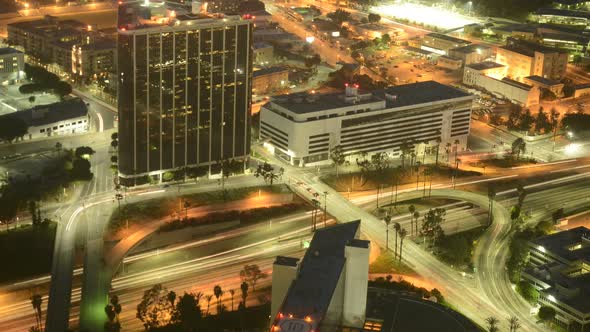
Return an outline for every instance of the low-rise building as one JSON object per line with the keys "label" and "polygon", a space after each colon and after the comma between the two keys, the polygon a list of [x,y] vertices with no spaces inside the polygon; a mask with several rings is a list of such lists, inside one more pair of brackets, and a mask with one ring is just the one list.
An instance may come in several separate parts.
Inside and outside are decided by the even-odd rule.
{"label": "low-rise building", "polygon": [[463,65],[463,61],[460,59],[452,57],[445,56],[441,56],[437,58],[437,60],[436,65],[442,68],[444,68],[452,70],[457,70],[461,69]]}
{"label": "low-rise building", "polygon": [[345,331],[387,332],[398,331],[435,331],[476,332],[481,330],[478,326],[462,315],[436,302],[436,298],[431,301],[424,298],[422,294],[405,290],[396,290],[378,287],[368,287],[370,242],[359,238],[361,221],[352,221],[316,230],[303,259],[290,257],[278,256],[273,264],[272,281],[271,324],[269,331],[311,332],[316,331],[328,332]]}
{"label": "low-rise building", "polygon": [[590,229],[582,226],[568,230],[538,238],[529,242],[530,253],[529,266],[522,272],[522,278],[532,284],[540,293],[538,300],[540,304],[554,308],[556,312],[555,322],[568,331],[586,331],[590,326],[590,274]]}
{"label": "low-rise building", "polygon": [[359,153],[373,154],[379,152],[386,152],[396,157],[401,155],[400,147],[406,142],[414,142],[414,148],[417,152],[425,153],[427,146],[424,142],[436,142],[440,137],[442,144],[460,142],[453,149],[465,150],[469,130],[473,96],[458,89],[432,81],[395,86],[372,92],[362,92],[357,85],[347,85],[345,93],[334,93],[316,94],[300,93],[272,98],[270,102],[261,108],[260,123],[260,138],[266,140],[265,145],[272,153],[296,166],[303,166],[329,162],[330,150],[337,146],[352,160]]}
{"label": "low-rise building", "polygon": [[563,93],[564,83],[557,81],[544,78],[540,76],[533,76],[525,77],[523,81],[527,84],[552,93],[558,98],[563,97]]}
{"label": "low-rise building", "polygon": [[463,83],[466,85],[476,87],[484,90],[500,98],[506,99],[526,107],[538,104],[540,97],[540,90],[536,87],[513,80],[505,76],[506,68],[498,63],[490,62],[483,62],[483,63],[467,65],[464,70]]}
{"label": "low-rise building", "polygon": [[287,88],[289,84],[289,69],[281,66],[271,67],[254,71],[252,75],[252,93],[255,95],[260,95]]}
{"label": "low-rise building", "polygon": [[496,62],[507,66],[507,76],[518,81],[522,81],[525,77],[535,75],[552,79],[561,79],[565,74],[568,61],[568,53],[556,49],[526,41],[510,38],[507,45],[497,49]]}
{"label": "low-rise building", "polygon": [[208,0],[206,3],[206,8],[207,12],[212,13],[237,14],[239,10],[240,0]]}
{"label": "low-rise building", "polygon": [[352,28],[357,34],[371,40],[376,38],[380,38],[387,33],[392,39],[399,34],[403,32],[403,30],[386,25],[378,23],[365,23],[363,24],[353,25]]}
{"label": "low-rise building", "polygon": [[87,132],[89,129],[89,119],[87,105],[79,98],[46,105],[36,106],[32,108],[3,115],[0,118],[9,117],[22,119],[28,126],[28,131],[27,138],[32,139],[52,136],[76,134]]}
{"label": "low-rise building", "polygon": [[114,39],[105,37],[103,33],[97,31],[97,27],[74,20],[60,20],[56,17],[46,16],[42,19],[7,24],[8,42],[23,50],[33,62],[45,63],[49,64],[49,70],[69,75],[74,75],[78,78],[91,79],[100,75],[104,75],[106,70],[110,73],[115,73],[116,53],[116,43]]}
{"label": "low-rise building", "polygon": [[554,7],[559,9],[578,10],[590,10],[590,1],[586,0],[553,0],[553,5]]}
{"label": "low-rise building", "polygon": [[590,95],[590,83],[586,84],[583,84],[575,86],[574,97],[574,98],[578,98],[583,96]]}
{"label": "low-rise building", "polygon": [[0,84],[7,83],[12,83],[21,79],[24,78],[24,54],[21,52],[13,48],[8,47],[6,48],[0,48]]}
{"label": "low-rise building", "polygon": [[442,55],[447,55],[450,49],[462,47],[471,44],[471,42],[466,40],[461,39],[439,33],[429,33],[423,37],[420,41],[420,48],[424,50],[430,51]]}
{"label": "low-rise building", "polygon": [[574,10],[551,8],[540,8],[531,15],[532,19],[540,23],[549,23],[582,27],[586,29],[590,29],[590,12],[583,10]]}
{"label": "low-rise building", "polygon": [[274,48],[271,44],[264,42],[258,42],[253,44],[253,57],[254,59],[253,64],[256,66],[260,66],[265,67],[274,64]]}
{"label": "low-rise building", "polygon": [[78,77],[85,78],[92,78],[92,76],[108,76],[109,73],[114,73],[116,66],[116,40],[106,38],[102,38],[89,43],[85,43],[73,46],[71,52],[72,73]]}
{"label": "low-rise building", "polygon": [[448,53],[448,56],[453,58],[462,60],[462,65],[468,65],[474,63],[479,63],[485,61],[493,56],[493,52],[491,48],[483,45],[477,44],[471,44],[466,46],[450,49]]}
{"label": "low-rise building", "polygon": [[320,331],[335,331],[342,327],[362,328],[365,320],[367,293],[370,241],[357,239],[360,234],[360,220],[320,229],[315,232],[307,251],[301,262],[292,258],[278,257],[273,266],[271,314],[271,331],[299,331],[303,332]]}

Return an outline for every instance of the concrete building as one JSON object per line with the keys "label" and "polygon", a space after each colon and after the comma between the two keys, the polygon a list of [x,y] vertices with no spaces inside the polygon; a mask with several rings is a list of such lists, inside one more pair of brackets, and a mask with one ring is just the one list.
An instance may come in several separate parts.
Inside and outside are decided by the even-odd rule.
{"label": "concrete building", "polygon": [[429,33],[420,40],[420,44],[419,48],[442,55],[448,55],[450,49],[466,46],[471,44],[471,42],[466,40],[461,39],[438,33]]}
{"label": "concrete building", "polygon": [[405,331],[422,332],[436,331],[475,332],[482,331],[479,327],[462,315],[432,300],[424,299],[423,295],[406,290],[395,290],[381,287],[375,282],[368,282],[370,242],[358,239],[360,228],[360,221],[353,221],[317,230],[302,260],[278,256],[273,264],[272,283],[271,321],[270,332],[289,331],[293,332],[334,331],[350,332],[354,331],[379,332]]}
{"label": "concrete building", "polygon": [[534,43],[513,39],[509,39],[507,45],[497,49],[496,63],[497,62],[507,67],[507,76],[514,80],[521,81],[526,77],[535,75],[552,79],[560,79],[565,75],[568,59],[568,54],[555,48],[551,48]]}
{"label": "concrete building", "polygon": [[207,0],[206,3],[206,8],[207,12],[212,13],[237,14],[238,14],[239,10],[240,0]]}
{"label": "concrete building", "polygon": [[94,26],[85,24],[75,20],[60,20],[56,17],[47,15],[42,19],[8,24],[8,41],[23,50],[30,59],[34,62],[49,64],[49,70],[87,80],[91,79],[99,75],[106,75],[105,71],[112,73],[116,72],[116,43],[114,39],[107,37]]}
{"label": "concrete building", "polygon": [[286,88],[289,86],[289,69],[285,67],[273,67],[257,70],[253,72],[252,83],[252,93],[256,95],[262,95]]}
{"label": "concrete building", "polygon": [[532,284],[540,293],[538,301],[543,305],[553,307],[556,312],[555,322],[563,328],[569,331],[587,331],[590,327],[590,279],[590,229],[583,227],[578,227],[568,230],[538,238],[529,242],[530,252],[529,267],[523,271],[522,278]]}
{"label": "concrete building", "polygon": [[574,98],[578,98],[583,96],[590,95],[590,83],[588,84],[583,84],[575,86],[574,97]]}
{"label": "concrete building", "polygon": [[519,82],[506,77],[507,68],[500,64],[493,62],[482,62],[484,63],[473,64],[465,66],[464,70],[463,83],[466,85],[476,87],[484,90],[498,97],[527,107],[531,105],[539,104],[540,94],[539,88]]}
{"label": "concrete building", "polygon": [[24,54],[21,52],[13,48],[8,47],[6,48],[0,48],[0,84],[13,83],[24,78]]}
{"label": "concrete building", "polygon": [[0,118],[18,118],[23,120],[28,126],[28,133],[25,137],[29,139],[33,139],[45,137],[78,134],[89,131],[89,123],[88,110],[86,104],[80,99],[76,99],[45,105],[36,106],[32,108],[3,115]]}
{"label": "concrete building", "polygon": [[569,25],[579,27],[586,29],[590,29],[590,12],[585,10],[574,10],[551,8],[540,8],[531,15],[531,18],[535,21],[541,23],[548,23],[564,25]]}
{"label": "concrete building", "polygon": [[271,44],[263,42],[258,42],[253,44],[253,56],[254,62],[252,63],[256,66],[266,67],[274,64],[274,48]]}
{"label": "concrete building", "polygon": [[425,141],[433,143],[440,137],[443,145],[459,140],[458,149],[465,149],[470,127],[470,121],[473,96],[462,91],[433,81],[416,83],[391,87],[384,90],[371,92],[360,91],[358,85],[349,85],[344,93],[311,94],[301,93],[272,98],[270,102],[261,108],[260,123],[260,138],[267,141],[265,145],[272,153],[296,166],[306,166],[329,161],[329,151],[338,145],[352,161],[355,154],[385,152],[396,156],[400,156],[400,146],[405,142],[415,142],[415,149],[422,154],[426,148]]}
{"label": "concrete building", "polygon": [[463,65],[468,65],[474,63],[480,63],[487,60],[493,56],[493,52],[491,48],[483,45],[475,44],[471,44],[466,46],[451,49],[447,52],[449,57],[461,60]]}
{"label": "concrete building", "polygon": [[590,1],[586,0],[554,0],[553,3],[553,7],[560,9],[577,10],[590,10]]}
{"label": "concrete building", "polygon": [[151,3],[147,7],[137,2],[119,4],[118,60],[119,156],[119,171],[121,183],[127,185],[147,181],[150,176],[155,180],[160,179],[164,172],[179,172],[188,168],[208,168],[222,160],[230,159],[246,161],[250,152],[251,99],[252,74],[251,22],[238,16],[217,16],[201,13],[183,13],[169,8],[163,3]]}
{"label": "concrete building", "polygon": [[463,66],[463,61],[460,59],[452,57],[444,56],[439,56],[436,60],[436,65],[442,68],[444,68],[452,70],[458,70],[462,68]]}
{"label": "concrete building", "polygon": [[371,242],[357,239],[360,233],[360,221],[355,221],[317,230],[304,257],[300,262],[292,258],[278,257],[273,266],[272,282],[271,331],[296,331],[300,332],[323,331],[339,331],[343,328],[362,328],[365,322],[370,244]]}
{"label": "concrete building", "polygon": [[540,90],[544,90],[548,91],[552,93],[559,98],[563,97],[563,93],[564,83],[561,83],[558,81],[548,79],[538,76],[531,76],[523,78],[525,84],[539,88]]}
{"label": "concrete building", "polygon": [[72,67],[71,71],[77,78],[88,79],[96,78],[98,76],[107,77],[110,73],[114,73],[116,69],[116,55],[117,47],[116,40],[108,38],[102,38],[89,43],[84,43],[72,46],[71,55],[71,61]]}

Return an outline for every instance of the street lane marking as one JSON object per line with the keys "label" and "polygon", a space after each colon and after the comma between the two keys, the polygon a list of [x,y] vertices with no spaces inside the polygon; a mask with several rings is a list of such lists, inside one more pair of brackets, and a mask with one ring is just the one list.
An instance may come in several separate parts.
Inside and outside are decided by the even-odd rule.
{"label": "street lane marking", "polygon": [[511,169],[522,169],[538,167],[549,166],[558,164],[569,163],[577,161],[577,159],[572,159],[570,160],[566,160],[548,163],[536,164],[527,166],[523,166],[511,167]]}
{"label": "street lane marking", "polygon": [[583,168],[590,167],[590,165],[580,165],[582,166],[571,167],[571,168],[555,170],[550,172],[551,173],[555,173],[567,171],[572,170],[579,169]]}

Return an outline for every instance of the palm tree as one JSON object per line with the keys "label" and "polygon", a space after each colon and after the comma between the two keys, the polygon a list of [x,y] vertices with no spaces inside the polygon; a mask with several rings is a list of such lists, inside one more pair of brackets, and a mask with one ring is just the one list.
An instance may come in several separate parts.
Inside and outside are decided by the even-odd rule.
{"label": "palm tree", "polygon": [[396,236],[395,239],[394,257],[397,257],[397,240],[398,234],[401,228],[401,226],[398,222],[394,223],[394,228]]}
{"label": "palm tree", "polygon": [[412,169],[414,165],[414,163],[416,159],[416,155],[415,151],[412,151],[410,155],[411,158],[410,163],[410,169]]}
{"label": "palm tree", "polygon": [[488,317],[485,321],[486,321],[488,325],[488,331],[491,332],[497,332],[498,330],[497,324],[499,323],[498,319],[492,316]]}
{"label": "palm tree", "polygon": [[488,212],[488,224],[491,224],[493,216],[493,211],[492,213],[494,200],[496,193],[495,189],[493,185],[489,185],[488,188],[489,207]]}
{"label": "palm tree", "polygon": [[219,314],[221,310],[221,299],[220,299],[224,292],[223,291],[219,285],[215,285],[214,288],[214,294],[217,300],[217,313]]}
{"label": "palm tree", "polygon": [[388,212],[388,214],[385,216],[384,221],[386,225],[386,251],[389,251],[389,244],[388,240],[389,226],[391,222],[391,217]]}
{"label": "palm tree", "polygon": [[447,142],[445,146],[445,151],[447,155],[447,163],[451,164],[450,163],[450,158],[451,148],[452,144],[449,142]]}
{"label": "palm tree", "polygon": [[240,286],[241,291],[242,301],[243,308],[246,308],[246,301],[248,294],[248,287],[249,289],[248,282],[247,284],[244,280]]}
{"label": "palm tree", "polygon": [[170,291],[167,295],[166,297],[170,304],[173,309],[175,307],[176,293],[174,291]]}
{"label": "palm tree", "polygon": [[31,303],[35,312],[35,316],[37,321],[37,325],[41,330],[42,316],[42,310],[41,308],[43,301],[42,295],[36,294],[31,297]]}
{"label": "palm tree", "polygon": [[60,151],[61,151],[63,146],[62,143],[58,142],[56,142],[55,147],[56,150],[58,154],[58,158],[60,155]]}
{"label": "palm tree", "polygon": [[410,205],[408,208],[409,214],[410,214],[411,222],[411,228],[413,228],[414,219],[412,218],[414,218],[414,214],[416,211],[416,209],[414,205]]}
{"label": "palm tree", "polygon": [[401,262],[402,258],[403,243],[405,236],[406,238],[407,233],[406,229],[402,228],[399,232],[400,240],[400,250],[399,259]]}
{"label": "palm tree", "polygon": [[417,211],[416,210],[413,214],[414,219],[415,219],[414,223],[415,227],[415,233],[418,234],[418,222],[420,215],[421,214]]}
{"label": "palm tree", "polygon": [[206,295],[205,298],[207,302],[207,306],[206,315],[209,315],[210,303],[213,297],[213,295],[209,294],[210,295]]}
{"label": "palm tree", "polygon": [[442,141],[441,137],[441,133],[440,130],[437,130],[436,135],[437,135],[436,142],[436,150],[435,163],[435,167],[439,168],[438,167],[439,153],[440,145]]}
{"label": "palm tree", "polygon": [[235,289],[231,289],[229,292],[231,297],[231,309],[233,312],[234,308],[234,301],[233,301],[235,293]]}
{"label": "palm tree", "polygon": [[458,158],[457,159],[458,153],[458,146],[460,143],[460,142],[457,138],[454,142],[455,148],[455,162],[456,162]]}
{"label": "palm tree", "polygon": [[513,316],[508,319],[510,326],[510,332],[516,332],[521,326],[521,325],[518,318],[514,316]]}

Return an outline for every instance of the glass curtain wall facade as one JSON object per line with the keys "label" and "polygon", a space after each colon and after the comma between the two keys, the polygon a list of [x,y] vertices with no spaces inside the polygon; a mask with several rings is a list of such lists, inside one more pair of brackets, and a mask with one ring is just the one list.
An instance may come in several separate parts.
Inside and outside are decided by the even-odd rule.
{"label": "glass curtain wall facade", "polygon": [[157,177],[168,171],[173,172],[199,167],[208,169],[224,160],[245,160],[250,152],[251,102],[251,22],[242,20],[207,19],[206,22],[187,25],[119,31],[118,42],[119,91],[118,96],[119,118],[119,174],[122,185],[136,185],[138,178]]}

